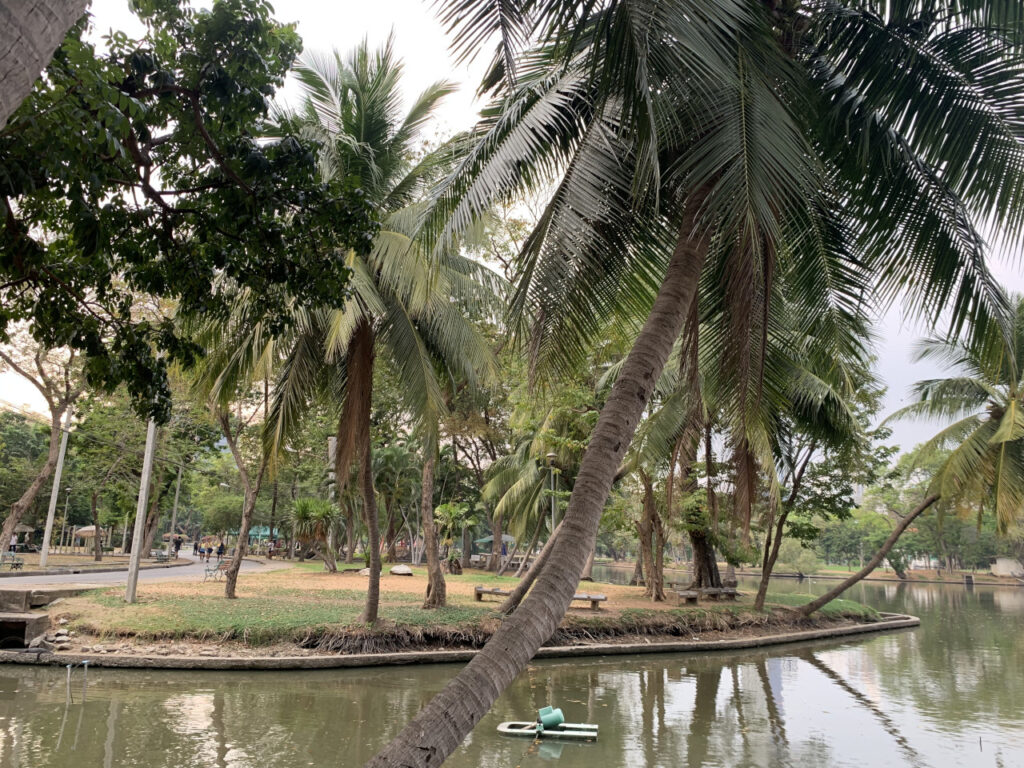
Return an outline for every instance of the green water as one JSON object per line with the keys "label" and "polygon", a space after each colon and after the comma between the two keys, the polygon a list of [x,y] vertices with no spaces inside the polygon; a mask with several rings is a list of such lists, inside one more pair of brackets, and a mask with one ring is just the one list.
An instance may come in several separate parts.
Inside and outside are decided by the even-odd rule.
{"label": "green water", "polygon": [[[536,663],[514,683],[446,765],[462,768],[505,768],[556,763],[567,768],[741,766],[935,766],[1024,767],[1024,589],[965,589],[960,586],[873,584],[856,588],[851,596],[884,610],[914,613],[923,619],[919,629],[843,642],[817,642],[767,651],[723,654],[613,657]],[[81,669],[74,671],[69,703],[64,669],[0,666],[0,768],[90,768],[102,766],[277,768],[304,766],[359,766],[402,726],[457,669],[454,665],[313,672],[227,673],[90,670],[86,690]],[[529,743],[496,735],[495,727],[501,720],[526,718],[549,701],[563,707],[570,720],[600,723],[600,740],[594,744],[543,744],[540,752],[529,750]],[[817,591],[823,585],[778,581],[774,591]]]}

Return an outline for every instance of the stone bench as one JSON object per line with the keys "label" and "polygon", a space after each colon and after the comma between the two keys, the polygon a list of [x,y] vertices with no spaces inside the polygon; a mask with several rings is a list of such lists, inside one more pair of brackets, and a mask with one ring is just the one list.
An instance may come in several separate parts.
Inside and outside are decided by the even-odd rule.
{"label": "stone bench", "polygon": [[599,610],[599,603],[606,601],[607,599],[606,595],[596,594],[592,594],[578,593],[573,596],[573,601],[589,601],[591,610]]}
{"label": "stone bench", "polygon": [[677,590],[675,593],[679,601],[679,604],[689,604],[694,605],[698,603],[699,594],[697,591],[689,590]]}
{"label": "stone bench", "polygon": [[712,601],[719,601],[720,599],[735,600],[738,595],[737,589],[733,587],[724,587],[722,588],[703,588],[699,590],[700,596]]}
{"label": "stone bench", "polygon": [[499,587],[488,588],[481,586],[476,586],[474,590],[475,601],[482,602],[484,595],[491,595],[499,597],[507,597],[511,595],[511,591],[499,588]]}
{"label": "stone bench", "polygon": [[22,570],[24,566],[24,559],[15,555],[10,554],[6,554],[0,557],[0,567],[6,567],[13,571],[16,570]]}

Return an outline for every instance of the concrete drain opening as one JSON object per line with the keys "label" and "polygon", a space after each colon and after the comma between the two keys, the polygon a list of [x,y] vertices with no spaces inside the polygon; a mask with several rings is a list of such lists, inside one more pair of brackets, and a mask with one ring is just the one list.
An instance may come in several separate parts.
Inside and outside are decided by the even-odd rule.
{"label": "concrete drain opening", "polygon": [[45,633],[49,626],[49,615],[40,613],[0,613],[0,649],[11,649],[26,648],[32,639]]}

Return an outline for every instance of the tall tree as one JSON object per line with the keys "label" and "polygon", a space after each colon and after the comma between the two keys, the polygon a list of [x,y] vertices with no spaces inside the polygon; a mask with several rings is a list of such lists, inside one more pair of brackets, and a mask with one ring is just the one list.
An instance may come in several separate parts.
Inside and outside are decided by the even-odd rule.
{"label": "tall tree", "polygon": [[[167,365],[177,359],[188,363],[197,351],[171,318],[140,317],[132,311],[140,294],[161,298],[185,311],[224,315],[239,285],[260,293],[263,318],[278,323],[287,315],[289,295],[303,294],[324,305],[339,306],[345,301],[349,273],[343,261],[321,259],[324,250],[339,244],[365,243],[375,232],[371,211],[352,183],[329,185],[318,174],[315,143],[292,134],[256,141],[265,131],[271,97],[280,86],[302,46],[293,26],[277,23],[263,0],[218,0],[198,10],[185,0],[149,0],[131,5],[146,31],[138,40],[116,30],[100,48],[90,42],[85,24],[72,28],[30,96],[0,128],[0,249],[0,343],[12,331],[11,322],[30,321],[33,338],[45,348],[71,347],[81,355],[90,384],[110,389],[125,382],[139,412],[165,420],[171,407]],[[3,33],[46,26],[63,33],[68,27],[40,14],[26,17],[4,4]],[[0,55],[0,68],[21,61],[17,49]],[[29,42],[49,59],[54,49],[40,37]],[[19,76],[35,79],[40,70],[32,66]],[[0,75],[4,90],[13,85]],[[18,2],[25,13],[32,4]]]}
{"label": "tall tree", "polygon": [[47,479],[52,475],[57,464],[62,436],[62,422],[84,390],[79,355],[72,349],[47,349],[39,346],[24,332],[20,332],[12,338],[14,344],[0,347],[0,372],[10,371],[23,378],[33,386],[45,402],[49,413],[49,447],[45,460],[18,499],[13,503],[0,531],[0,541],[6,543],[10,541],[16,527],[35,500]]}

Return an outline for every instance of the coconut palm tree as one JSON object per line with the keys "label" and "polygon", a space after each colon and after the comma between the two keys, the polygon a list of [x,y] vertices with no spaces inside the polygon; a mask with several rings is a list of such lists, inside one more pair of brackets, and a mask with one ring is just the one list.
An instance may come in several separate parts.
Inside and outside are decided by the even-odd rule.
{"label": "coconut palm tree", "polygon": [[[932,318],[951,307],[954,327],[999,315],[1005,309],[984,264],[984,249],[973,222],[988,217],[1016,233],[1024,183],[1019,94],[1022,12],[996,0],[945,4],[812,3],[775,8],[747,3],[653,2],[508,4],[454,0],[445,7],[465,49],[501,31],[502,50],[487,84],[500,95],[481,127],[479,140],[442,195],[449,214],[440,230],[442,243],[476,221],[487,206],[537,182],[553,182],[554,193],[524,251],[523,279],[512,308],[533,313],[536,359],[559,363],[581,354],[613,307],[631,306],[648,314],[595,427],[553,552],[533,591],[484,648],[370,765],[433,765],[453,750],[553,630],[568,606],[597,533],[601,510],[634,431],[694,300],[705,264],[730,288],[730,314],[739,344],[735,355],[745,382],[756,385],[762,372],[758,347],[747,343],[753,330],[765,333],[770,317],[753,287],[770,284],[779,263],[790,262],[801,278],[796,289],[832,309],[860,298],[863,279],[846,286],[844,276],[868,273],[883,299],[910,288],[912,306]],[[757,403],[757,386],[746,386],[740,408]],[[841,321],[842,313],[819,312],[818,323]],[[515,54],[540,40],[527,57]]]}
{"label": "coconut palm tree", "polygon": [[[320,142],[322,172],[333,179],[357,178],[378,212],[382,228],[364,254],[353,251],[341,255],[352,270],[352,295],[339,309],[296,307],[293,326],[273,341],[282,358],[266,433],[268,445],[279,447],[299,422],[306,405],[316,396],[341,404],[337,435],[336,476],[343,483],[353,460],[359,464],[358,479],[369,536],[370,578],[363,621],[374,623],[379,599],[380,541],[370,434],[374,371],[380,353],[398,380],[407,411],[427,437],[436,433],[438,420],[446,407],[438,372],[446,367],[471,384],[494,369],[491,354],[471,316],[497,311],[498,279],[492,272],[459,254],[455,247],[426,252],[418,239],[425,210],[424,190],[456,156],[457,146],[445,145],[416,157],[420,136],[440,101],[453,89],[449,83],[436,83],[419,96],[405,116],[399,110],[399,87],[402,68],[390,41],[374,53],[364,41],[345,59],[339,54],[306,57],[297,72],[306,99],[299,113],[279,115],[282,122]],[[444,596],[436,581],[443,578],[438,567],[430,566],[430,595]]]}
{"label": "coconut palm tree", "polygon": [[999,534],[1019,527],[1024,519],[1024,317],[1024,296],[1010,296],[1011,313],[1006,324],[991,323],[986,334],[972,343],[943,338],[927,338],[917,345],[916,359],[940,362],[954,374],[945,378],[919,381],[913,389],[919,400],[894,413],[889,419],[912,418],[955,420],[918,449],[918,462],[944,457],[932,477],[923,500],[899,521],[880,549],[862,569],[800,610],[809,615],[868,575],[882,562],[899,538],[918,516],[937,503],[940,512],[948,511],[977,516],[989,509],[994,515]]}

